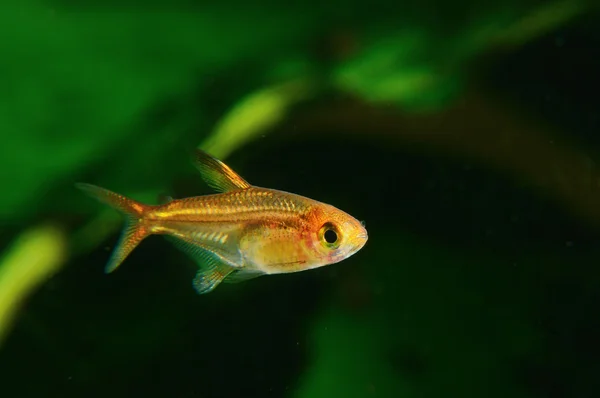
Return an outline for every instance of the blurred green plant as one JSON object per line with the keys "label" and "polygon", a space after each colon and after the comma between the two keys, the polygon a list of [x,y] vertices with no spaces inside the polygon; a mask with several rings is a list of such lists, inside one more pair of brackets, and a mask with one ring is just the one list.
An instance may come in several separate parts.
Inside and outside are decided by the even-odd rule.
{"label": "blurred green plant", "polygon": [[544,2],[519,2],[507,1],[464,10],[470,17],[454,15],[460,11],[459,5],[455,3],[456,9],[448,15],[448,19],[463,22],[461,27],[448,29],[412,21],[406,26],[391,28],[385,25],[370,32],[364,38],[363,50],[337,67],[332,76],[335,85],[345,92],[350,92],[369,101],[394,103],[409,111],[434,111],[444,106],[462,92],[463,87],[467,82],[465,66],[479,54],[498,47],[513,47],[521,45],[560,26],[586,11],[590,3],[584,0],[564,0]]}
{"label": "blurred green plant", "polygon": [[[178,124],[163,137],[150,129],[140,132],[133,128],[161,99],[184,95],[217,71],[251,60],[262,63],[264,70],[279,70],[273,65],[304,64],[313,56],[307,53],[298,56],[294,43],[311,38],[322,23],[318,13],[333,11],[326,9],[297,8],[271,10],[267,15],[252,7],[232,14],[227,6],[205,6],[187,13],[183,3],[125,12],[116,7],[99,12],[82,8],[73,13],[65,6],[15,0],[4,5],[0,17],[2,35],[11,38],[0,43],[0,52],[3,56],[3,105],[0,109],[0,128],[3,133],[3,144],[0,149],[3,186],[10,187],[0,200],[0,220],[22,220],[40,210],[39,199],[60,182],[81,173],[104,159],[116,161],[106,178],[119,179],[127,169],[136,170],[126,176],[139,175],[140,166],[149,159],[149,154],[134,156],[141,148],[124,152],[116,149],[144,142],[165,160],[181,156],[164,152],[173,147],[162,144],[183,139],[186,133],[184,126]],[[584,11],[588,2],[575,0],[545,3],[510,1],[498,6],[478,7],[464,25],[443,30],[422,13],[380,23],[368,19],[353,33],[363,45],[356,55],[335,65],[330,78],[335,86],[374,101],[391,101],[410,107],[441,105],[460,91],[462,83],[460,66],[491,44],[500,42],[517,44],[548,31]],[[226,155],[257,134],[257,130],[268,126],[280,119],[285,109],[315,93],[315,75],[293,75],[311,73],[301,66],[284,75],[292,80],[305,83],[271,83],[259,75],[246,78],[267,85],[232,105],[232,109],[215,128],[207,144]],[[164,186],[179,169],[152,176],[156,184]],[[207,122],[204,110],[196,109],[187,116]],[[196,133],[198,144],[207,133]],[[461,4],[454,4],[455,13],[460,13]],[[346,7],[362,7],[359,2]],[[272,52],[274,48],[291,49]]]}
{"label": "blurred green plant", "polygon": [[[284,48],[311,29],[311,18],[283,9],[266,14],[251,6],[245,12],[231,13],[227,6],[206,6],[199,12],[187,12],[181,5],[166,3],[159,10],[154,7],[122,10],[117,6],[99,11],[93,8],[70,11],[68,6],[56,6],[31,0],[14,0],[3,3],[0,15],[0,33],[11,40],[3,40],[0,46],[3,62],[0,126],[3,139],[0,148],[0,164],[3,186],[10,187],[0,199],[0,220],[23,220],[40,210],[39,201],[45,194],[59,183],[106,159],[112,159],[118,163],[111,171],[114,179],[126,169],[139,169],[142,163],[150,161],[148,153],[138,156],[141,148],[124,152],[114,149],[144,142],[163,153],[169,147],[161,144],[163,138],[150,128],[140,133],[134,126],[165,98],[184,95],[219,71],[246,60],[262,56],[271,48]],[[170,142],[182,139],[186,131],[176,129],[169,132]],[[203,109],[196,109],[192,117],[206,120]],[[196,142],[200,141],[207,133],[199,133]],[[178,158],[182,154],[169,154],[169,158]],[[169,171],[158,184],[173,174]],[[285,22],[285,34],[280,33]]]}
{"label": "blurred green plant", "polygon": [[52,225],[39,225],[24,232],[8,249],[0,260],[0,343],[2,343],[8,332],[18,309],[28,294],[60,268],[67,256],[67,237],[61,229]]}

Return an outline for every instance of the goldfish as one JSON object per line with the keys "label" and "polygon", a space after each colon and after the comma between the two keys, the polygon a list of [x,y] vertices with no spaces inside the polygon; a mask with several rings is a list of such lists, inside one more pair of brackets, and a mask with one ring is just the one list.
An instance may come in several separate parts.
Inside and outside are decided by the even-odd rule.
{"label": "goldfish", "polygon": [[232,283],[244,281],[264,275],[299,272],[340,262],[355,254],[366,244],[368,237],[364,224],[345,212],[325,203],[295,194],[251,185],[222,161],[197,148],[193,156],[193,162],[203,179],[217,193],[179,199],[165,198],[156,205],[145,204],[92,184],[76,183],[76,187],[93,198],[112,207],[124,215],[125,223],[121,236],[105,268],[107,274],[116,270],[126,258],[146,237],[155,234],[164,236],[196,262],[198,269],[193,280],[193,287],[198,294],[211,293],[221,282]]}

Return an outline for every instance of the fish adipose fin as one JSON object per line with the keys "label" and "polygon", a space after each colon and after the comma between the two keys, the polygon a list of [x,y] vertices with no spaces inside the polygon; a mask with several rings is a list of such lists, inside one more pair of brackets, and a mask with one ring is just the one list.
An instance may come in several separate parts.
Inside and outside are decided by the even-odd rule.
{"label": "fish adipose fin", "polygon": [[180,250],[185,253],[195,261],[199,268],[193,281],[193,288],[200,294],[209,293],[217,287],[234,269],[231,265],[226,262],[216,254],[196,244],[171,236],[165,237],[170,241]]}
{"label": "fish adipose fin", "polygon": [[201,176],[208,185],[219,192],[225,192],[250,188],[251,185],[224,163],[210,155],[198,149],[194,150],[194,164],[201,174]]}
{"label": "fish adipose fin", "polygon": [[162,193],[158,195],[158,203],[161,205],[168,203],[172,201],[173,201],[173,197],[163,193]]}
{"label": "fish adipose fin", "polygon": [[144,217],[146,213],[152,206],[143,204],[103,188],[91,184],[77,183],[75,186],[91,197],[103,203],[108,205],[122,213],[126,219],[124,227],[118,242],[112,253],[111,257],[105,268],[105,273],[110,273],[117,269],[120,265],[142,240],[151,234],[150,226],[145,222]]}

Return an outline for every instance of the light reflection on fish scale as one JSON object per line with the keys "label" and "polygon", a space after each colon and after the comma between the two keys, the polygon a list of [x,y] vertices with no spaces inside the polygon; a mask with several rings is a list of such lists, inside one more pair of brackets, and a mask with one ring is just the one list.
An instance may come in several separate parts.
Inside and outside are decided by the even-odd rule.
{"label": "light reflection on fish scale", "polygon": [[218,198],[204,198],[204,200],[197,198],[193,200],[186,200],[183,206],[173,203],[174,207],[157,212],[155,216],[168,218],[175,216],[200,216],[204,215],[213,216],[225,216],[236,213],[258,212],[265,211],[290,212],[301,213],[305,211],[307,206],[301,203],[295,203],[291,198],[287,198],[282,195],[275,195],[271,192],[257,191],[249,192],[240,191],[234,192],[230,195],[225,195]]}
{"label": "light reflection on fish scale", "polygon": [[208,241],[212,241],[212,242],[224,244],[227,240],[229,236],[228,234],[221,232],[203,232],[197,231],[199,232],[194,232],[191,234],[193,238],[193,239],[203,241],[201,240]]}
{"label": "light reflection on fish scale", "polygon": [[[297,207],[293,201],[289,200],[289,201],[284,197],[274,197],[273,193],[269,192],[260,192],[243,193],[244,198],[239,203],[240,206],[247,206],[254,211],[285,211],[289,212],[296,211]],[[261,198],[267,198],[271,200],[264,200]],[[247,202],[251,203],[249,207]],[[248,199],[245,199],[247,195]]]}

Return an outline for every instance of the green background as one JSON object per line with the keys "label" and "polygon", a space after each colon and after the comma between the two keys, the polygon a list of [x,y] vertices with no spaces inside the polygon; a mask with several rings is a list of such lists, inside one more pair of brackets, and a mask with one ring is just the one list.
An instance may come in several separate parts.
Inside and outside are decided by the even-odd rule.
{"label": "green background", "polygon": [[[359,133],[347,134],[351,110],[346,123],[318,123],[331,115],[331,106],[349,97],[381,109],[394,109],[407,115],[435,116],[476,89],[484,99],[502,99],[506,109],[547,126],[548,139],[582,148],[593,158],[598,153],[600,42],[597,13],[585,2],[503,1],[491,6],[477,1],[363,2],[227,2],[220,5],[189,1],[5,1],[0,8],[0,183],[0,248],[8,251],[13,240],[28,228],[50,220],[67,231],[70,255],[60,271],[35,289],[23,304],[9,335],[0,348],[0,396],[5,397],[436,397],[593,397],[599,394],[600,349],[597,340],[600,284],[598,226],[570,213],[560,201],[482,162],[441,149],[429,152],[402,140],[394,124],[378,123]],[[366,223],[370,240],[362,251],[342,263],[308,272],[259,278],[242,284],[222,286],[209,295],[197,296],[191,287],[194,265],[159,236],[143,242],[114,275],[101,273],[117,237],[118,217],[77,192],[72,183],[84,180],[153,204],[159,192],[181,197],[209,193],[186,155],[209,138],[220,140],[215,128],[225,115],[254,93],[297,79],[307,82],[308,92],[251,137],[237,130],[225,161],[252,184],[298,193],[339,207]],[[276,112],[259,100],[247,115],[249,122]],[[470,125],[469,116],[452,125],[438,126],[440,135]],[[94,219],[109,232],[82,233],[82,228]],[[537,152],[532,150],[527,157],[535,164]]]}

